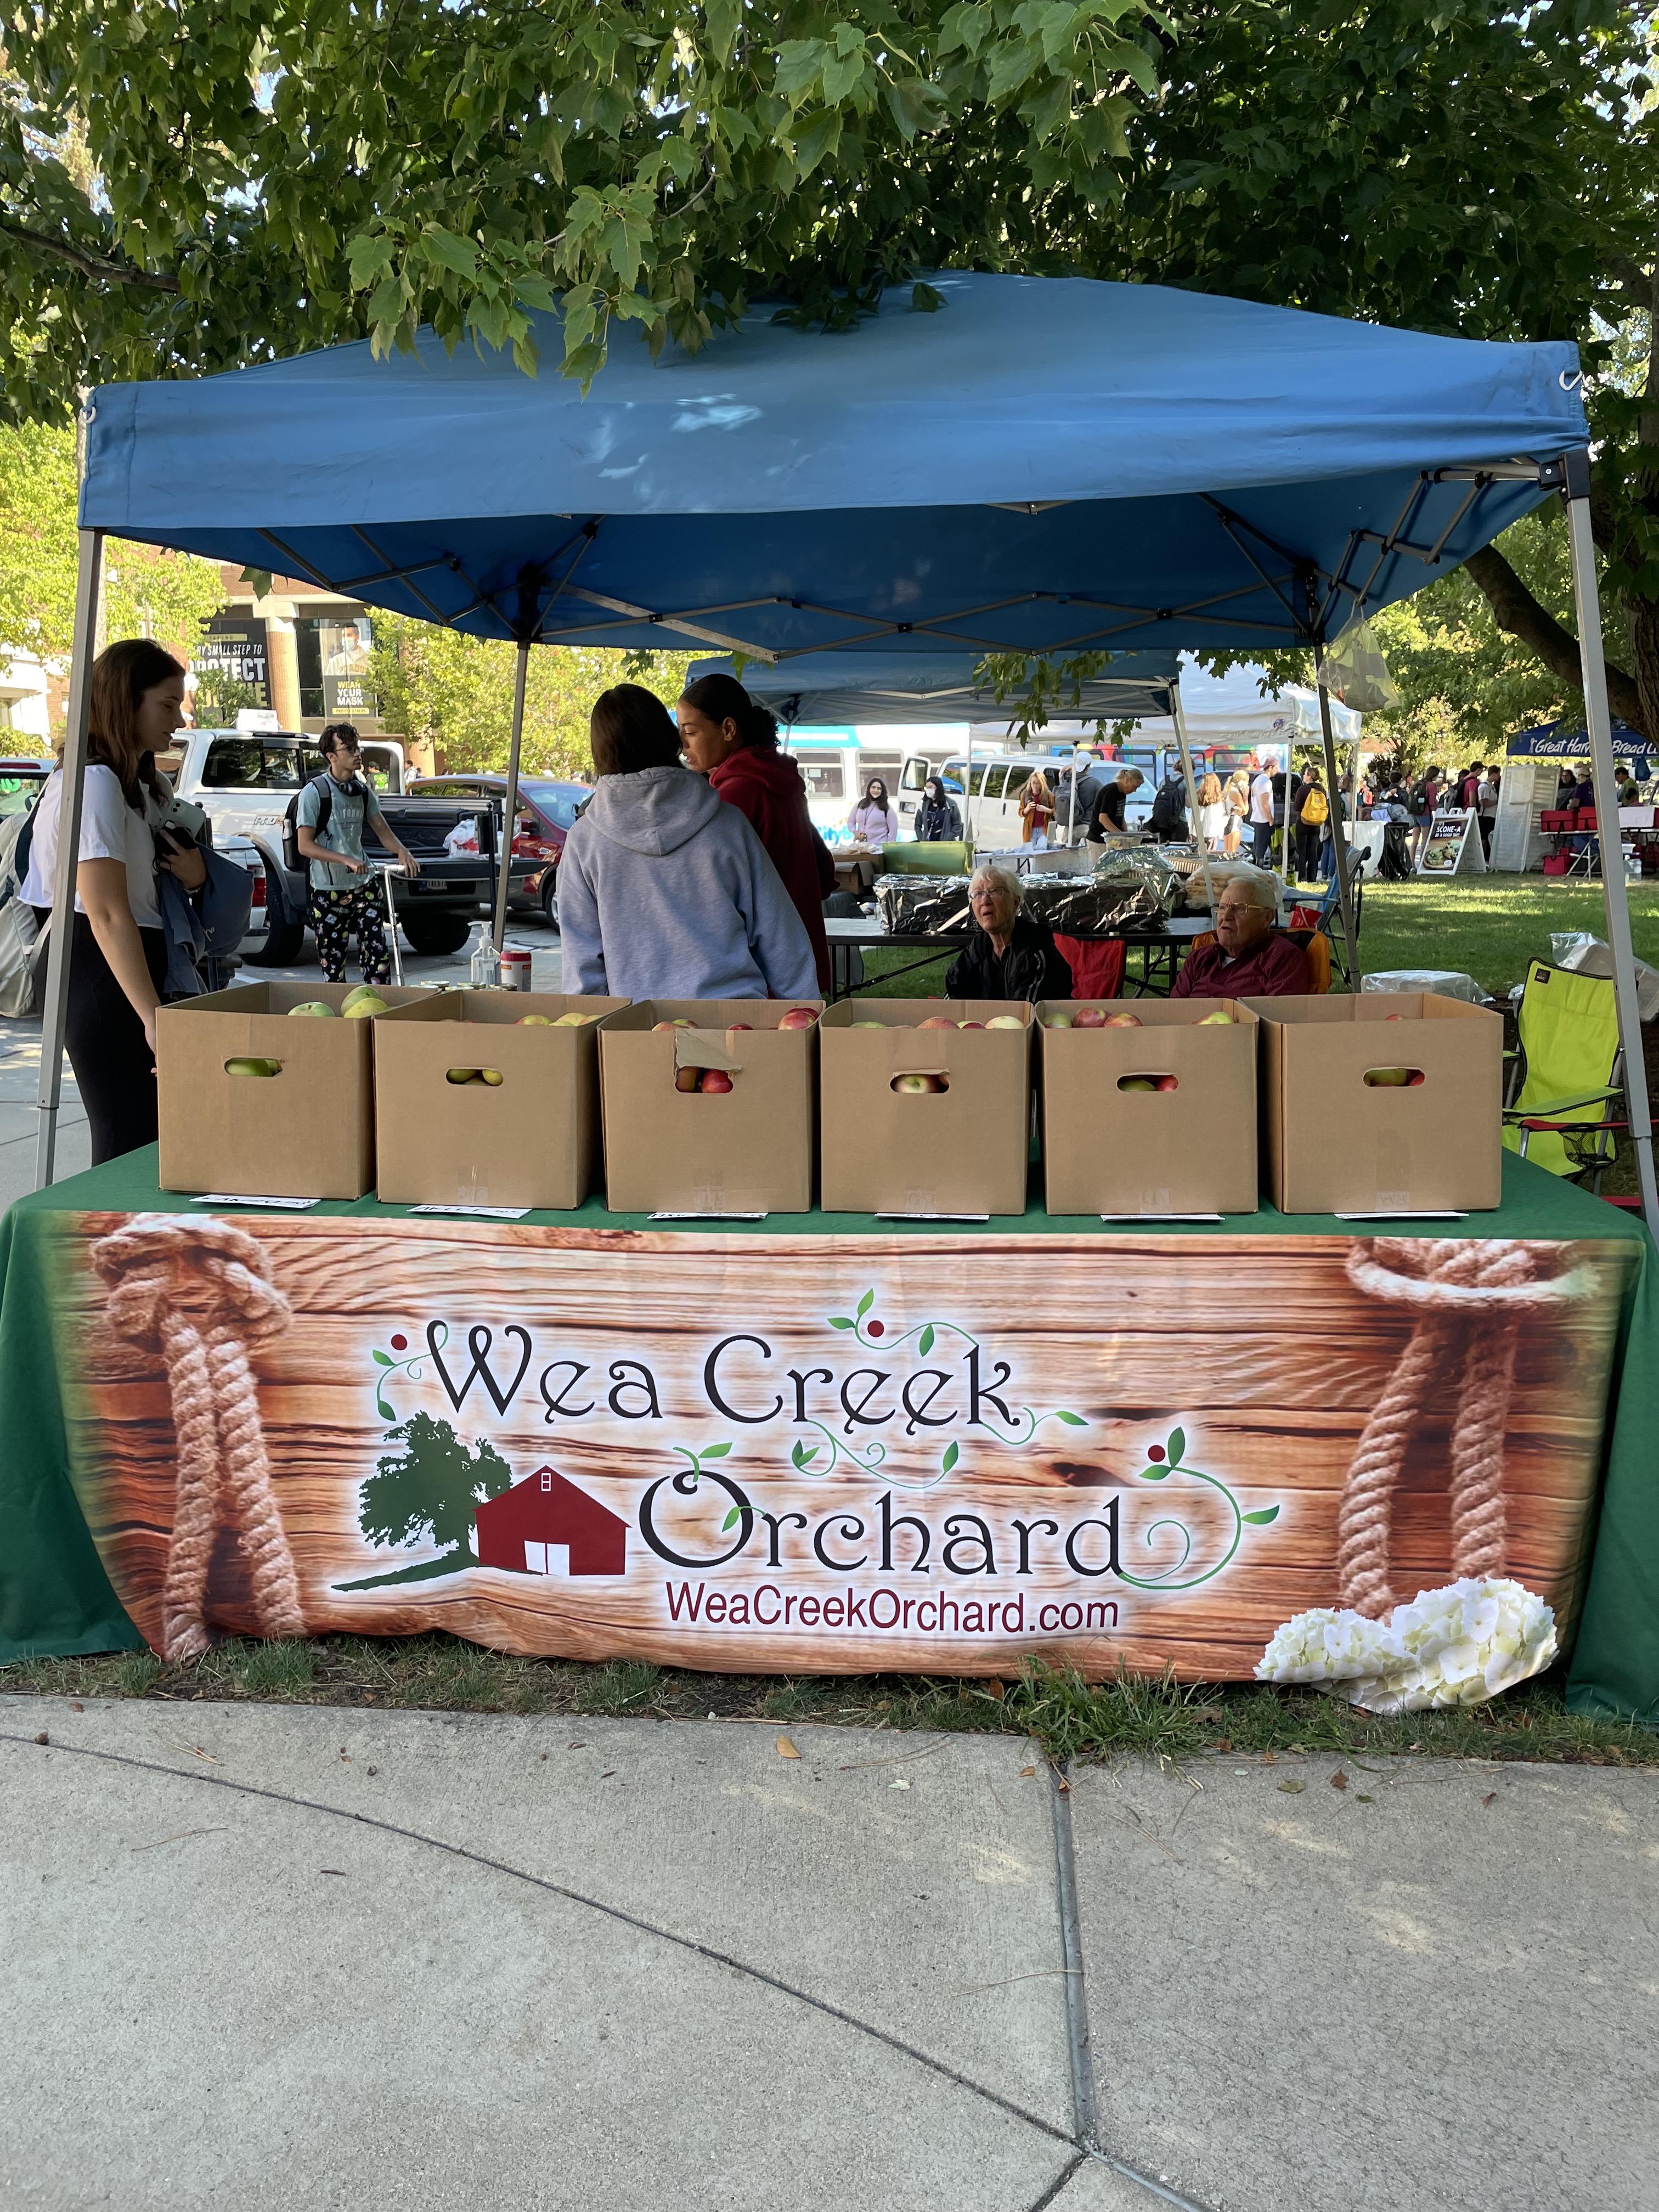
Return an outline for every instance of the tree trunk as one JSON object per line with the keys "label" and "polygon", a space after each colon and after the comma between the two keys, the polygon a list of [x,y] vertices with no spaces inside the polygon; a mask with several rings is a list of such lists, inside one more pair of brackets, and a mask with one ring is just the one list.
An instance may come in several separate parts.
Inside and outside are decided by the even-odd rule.
{"label": "tree trunk", "polygon": [[[1565,684],[1582,693],[1582,672],[1578,641],[1540,603],[1496,547],[1489,544],[1470,556],[1465,565],[1469,574],[1488,601],[1498,626],[1524,646]],[[1659,605],[1650,600],[1631,603],[1632,633],[1639,636],[1647,623],[1653,682],[1639,689],[1637,678],[1609,661],[1606,668],[1611,714],[1651,740],[1659,731]]]}
{"label": "tree trunk", "polygon": [[1650,741],[1659,728],[1659,602],[1645,599],[1629,602],[1630,623],[1635,681],[1639,693],[1638,714],[1626,714],[1624,718]]}

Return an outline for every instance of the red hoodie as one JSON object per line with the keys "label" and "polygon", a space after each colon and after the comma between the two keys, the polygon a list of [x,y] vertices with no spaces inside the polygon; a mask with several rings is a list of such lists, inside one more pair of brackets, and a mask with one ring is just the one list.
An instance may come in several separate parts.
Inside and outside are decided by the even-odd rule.
{"label": "red hoodie", "polygon": [[805,927],[813,950],[821,988],[827,996],[830,981],[830,965],[821,902],[836,884],[833,863],[810,819],[805,785],[795,763],[772,744],[743,746],[712,771],[708,781],[720,798],[744,814],[762,842]]}

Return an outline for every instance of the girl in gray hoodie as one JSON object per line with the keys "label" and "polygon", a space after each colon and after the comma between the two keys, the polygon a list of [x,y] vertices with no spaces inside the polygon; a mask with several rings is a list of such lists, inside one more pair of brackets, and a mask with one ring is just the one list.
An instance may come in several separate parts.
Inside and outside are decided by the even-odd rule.
{"label": "girl in gray hoodie", "polygon": [[599,789],[568,833],[557,870],[563,986],[568,993],[643,999],[817,998],[818,981],[811,945],[780,877],[747,819],[679,762],[679,732],[663,703],[644,687],[623,684],[603,693],[591,712],[591,739]]}

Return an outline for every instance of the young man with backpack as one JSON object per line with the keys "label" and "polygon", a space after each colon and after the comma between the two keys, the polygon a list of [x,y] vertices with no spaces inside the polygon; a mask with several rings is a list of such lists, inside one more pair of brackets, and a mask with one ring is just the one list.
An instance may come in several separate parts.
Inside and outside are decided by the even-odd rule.
{"label": "young man with backpack", "polygon": [[389,828],[371,788],[359,775],[360,751],[355,726],[343,722],[325,727],[319,742],[327,765],[325,772],[308,781],[289,808],[296,852],[307,866],[307,918],[313,929],[325,978],[332,983],[343,980],[349,938],[357,937],[362,981],[369,985],[389,982],[392,969],[382,913],[363,852],[363,830],[371,823],[382,847],[395,855],[405,876],[416,875],[419,865]]}
{"label": "young man with backpack", "polygon": [[1184,842],[1188,836],[1185,783],[1180,768],[1171,766],[1154,797],[1150,826],[1161,843]]}

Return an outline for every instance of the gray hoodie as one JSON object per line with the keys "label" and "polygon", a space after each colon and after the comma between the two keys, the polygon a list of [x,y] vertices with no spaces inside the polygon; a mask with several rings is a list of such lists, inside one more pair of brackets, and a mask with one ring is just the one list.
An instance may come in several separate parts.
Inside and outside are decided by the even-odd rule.
{"label": "gray hoodie", "polygon": [[723,804],[703,778],[676,764],[602,778],[594,796],[567,835],[556,873],[564,988],[568,993],[645,999],[817,998],[818,984],[812,947],[781,878],[748,820],[734,807]]}

